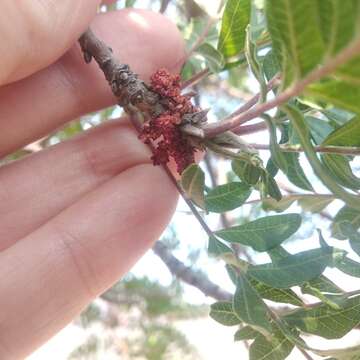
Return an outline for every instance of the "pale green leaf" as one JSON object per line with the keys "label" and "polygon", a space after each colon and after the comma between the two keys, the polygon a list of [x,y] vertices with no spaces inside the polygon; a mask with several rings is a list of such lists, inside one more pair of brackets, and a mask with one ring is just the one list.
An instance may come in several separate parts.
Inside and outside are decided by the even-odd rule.
{"label": "pale green leaf", "polygon": [[227,326],[232,326],[237,325],[241,323],[241,321],[236,315],[233,310],[232,304],[233,303],[224,301],[220,301],[215,303],[211,305],[210,310],[210,317],[221,324]]}
{"label": "pale green leaf", "polygon": [[208,192],[205,199],[207,211],[222,213],[221,212],[232,210],[242,205],[247,199],[250,195],[251,191],[249,186],[247,184],[236,182],[230,182],[230,183],[223,185],[218,186]]}
{"label": "pale green leaf", "polygon": [[227,58],[237,55],[244,50],[246,33],[245,32],[246,28],[250,21],[251,4],[251,0],[227,0],[222,19],[220,35],[218,46],[218,50]]}
{"label": "pale green leaf", "polygon": [[283,215],[277,215],[264,217],[245,224],[217,231],[216,235],[229,242],[238,243],[245,245],[250,246],[257,251],[266,251],[277,246],[297,231],[301,224],[301,217],[297,214],[285,214]]}
{"label": "pale green leaf", "polygon": [[208,253],[211,255],[216,256],[220,256],[227,253],[233,253],[232,249],[217,239],[216,238],[215,236],[210,236],[208,242]]}
{"label": "pale green leaf", "polygon": [[344,240],[348,238],[341,230],[340,225],[342,222],[347,221],[351,223],[355,230],[359,229],[360,225],[360,211],[357,210],[347,206],[344,206],[344,207],[340,209],[338,213],[336,215],[331,226],[332,234],[332,236],[340,240]]}
{"label": "pale green leaf", "polygon": [[295,345],[289,340],[285,336],[281,330],[274,324],[271,338],[266,338],[262,335],[258,335],[250,346],[249,355],[249,360],[281,360],[286,359],[291,352]]}
{"label": "pale green leaf", "polygon": [[332,264],[333,258],[333,249],[329,247],[330,248],[323,248],[306,251],[295,254],[282,259],[275,263],[269,263],[261,265],[251,266],[248,269],[248,274],[259,281],[276,288],[288,288],[297,285],[301,285],[306,282],[319,276],[325,269],[328,265]]}
{"label": "pale green leaf", "polygon": [[192,164],[186,168],[182,174],[181,179],[181,184],[187,196],[196,204],[200,207],[205,209],[205,199],[204,192],[205,180],[205,176],[201,168],[197,164]]}
{"label": "pale green leaf", "polygon": [[222,70],[224,66],[224,60],[223,55],[210,44],[208,43],[204,43],[196,49],[196,52],[203,56],[205,59],[210,70],[214,73],[216,73]]}
{"label": "pale green leaf", "polygon": [[315,307],[307,309],[300,309],[296,310],[290,314],[285,316],[285,320],[292,325],[296,326],[301,330],[307,333],[318,335],[328,339],[340,338],[347,334],[352,329],[360,323],[360,296],[359,296],[344,300],[341,308],[337,310],[325,304],[321,304]]}
{"label": "pale green leaf", "polygon": [[251,325],[264,329],[269,332],[271,332],[271,326],[269,320],[269,316],[267,308],[265,304],[257,292],[253,287],[246,276],[241,273],[238,275],[237,286],[233,299],[233,307],[234,311],[239,318],[244,322]]}
{"label": "pale green leaf", "polygon": [[258,334],[259,336],[259,332],[255,330],[250,326],[246,326],[242,328],[236,331],[236,332],[234,335],[234,341],[240,341],[254,339]]}

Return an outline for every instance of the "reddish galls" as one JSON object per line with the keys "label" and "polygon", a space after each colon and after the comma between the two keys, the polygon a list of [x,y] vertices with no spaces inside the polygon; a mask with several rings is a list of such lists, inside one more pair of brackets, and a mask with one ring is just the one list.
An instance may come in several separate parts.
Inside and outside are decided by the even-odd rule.
{"label": "reddish galls", "polygon": [[154,165],[166,164],[172,157],[177,165],[177,173],[181,174],[187,166],[194,162],[194,158],[195,148],[181,131],[180,127],[183,115],[193,113],[198,111],[187,96],[181,95],[180,76],[171,74],[165,69],[160,69],[153,74],[151,78],[151,89],[156,92],[163,98],[161,100],[169,110],[157,117],[152,118],[144,124],[140,137],[145,143],[153,142],[154,148],[154,153],[152,157]]}

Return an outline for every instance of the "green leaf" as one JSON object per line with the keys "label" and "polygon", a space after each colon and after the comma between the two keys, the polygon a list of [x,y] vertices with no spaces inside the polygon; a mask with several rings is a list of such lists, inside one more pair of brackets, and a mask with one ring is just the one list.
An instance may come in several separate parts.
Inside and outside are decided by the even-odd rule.
{"label": "green leaf", "polygon": [[303,306],[302,300],[290,289],[277,289],[260,282],[252,277],[249,281],[261,297],[275,302],[286,303],[291,304],[297,306]]}
{"label": "green leaf", "polygon": [[262,173],[262,179],[265,189],[265,195],[268,195],[279,202],[282,198],[282,195],[280,190],[276,182],[272,176],[268,173],[264,171]]}
{"label": "green leaf", "polygon": [[323,163],[339,184],[343,186],[351,189],[356,190],[360,189],[360,179],[354,175],[354,174],[349,163],[349,159],[342,155],[332,154],[322,154],[321,157]]}
{"label": "green leaf", "polygon": [[269,340],[262,335],[258,335],[250,346],[249,355],[249,360],[281,360],[286,359],[291,352],[294,346],[294,344],[285,337],[282,331],[274,324],[271,338]]}
{"label": "green leaf", "polygon": [[345,221],[339,224],[339,226],[340,230],[343,235],[344,233],[346,237],[349,238],[350,245],[353,250],[356,254],[360,256],[360,235],[349,221]]}
{"label": "green leaf", "polygon": [[360,358],[360,345],[354,345],[356,346],[349,347],[342,349],[334,349],[326,350],[312,349],[312,351],[316,354],[324,357],[325,356],[334,356],[333,358],[327,359],[325,360],[359,360]]}
{"label": "green leaf", "polygon": [[236,315],[233,310],[232,304],[233,303],[224,301],[220,301],[215,303],[211,305],[210,310],[210,317],[221,324],[227,326],[232,326],[237,325],[241,323],[241,321]]}
{"label": "green leaf", "polygon": [[315,213],[321,212],[323,210],[335,199],[332,195],[305,195],[301,197],[299,197],[298,202],[299,206],[301,206],[304,211]]}
{"label": "green leaf", "polygon": [[265,304],[257,292],[252,286],[247,277],[241,273],[238,276],[237,287],[233,299],[233,307],[234,311],[239,318],[244,322],[251,325],[264,329],[269,332],[271,332],[271,326],[269,320],[269,316],[267,308]]}
{"label": "green leaf", "polygon": [[273,43],[273,49],[286,75],[291,72],[295,78],[301,78],[318,65],[322,61],[324,53],[324,44],[318,24],[317,6],[316,1],[310,0],[295,1],[287,0],[268,0],[266,3],[266,12],[268,27]]}
{"label": "green leaf", "polygon": [[290,196],[285,196],[280,200],[278,201],[272,198],[267,198],[263,199],[262,204],[263,209],[267,211],[271,211],[270,210],[278,212],[282,212],[289,208],[297,199]]}
{"label": "green leaf", "polygon": [[209,68],[213,73],[217,73],[221,71],[223,69],[225,62],[224,64],[224,59],[223,55],[210,44],[208,43],[203,43],[203,44],[199,46],[196,50],[196,52],[203,56],[205,59]]}
{"label": "green leaf", "polygon": [[227,253],[233,253],[232,249],[230,248],[222,242],[217,239],[213,236],[211,236],[210,238],[209,236],[208,247],[208,253],[211,255],[216,256],[220,256]]}
{"label": "green leaf", "polygon": [[305,116],[305,121],[309,128],[313,139],[316,144],[321,144],[329,134],[333,131],[333,127],[326,121],[312,116]]}
{"label": "green leaf", "polygon": [[344,240],[348,238],[341,230],[341,223],[347,221],[351,223],[355,230],[359,229],[360,225],[360,211],[351,208],[347,206],[344,206],[344,207],[340,209],[338,213],[337,213],[331,226],[332,234],[332,236],[340,240]]}
{"label": "green leaf", "polygon": [[323,248],[306,251],[295,254],[282,259],[275,263],[269,263],[261,265],[249,266],[248,270],[248,274],[259,281],[276,288],[288,288],[296,285],[300,285],[319,276],[329,264],[332,264],[333,254],[333,250],[330,246],[329,248]]}
{"label": "green leaf", "polygon": [[218,50],[227,58],[237,55],[244,50],[245,38],[246,37],[245,30],[250,21],[251,0],[227,0],[222,19],[219,42],[218,43]]}
{"label": "green leaf", "polygon": [[357,116],[329,134],[322,144],[328,146],[328,145],[343,146],[360,146],[360,117]]}
{"label": "green leaf", "polygon": [[250,187],[246,184],[237,182],[230,182],[230,183],[223,185],[218,186],[211,190],[210,190],[205,199],[206,205],[207,210],[213,212],[221,213],[227,211],[232,210],[240,206],[247,200],[251,193]]}
{"label": "green leaf", "polygon": [[349,205],[356,209],[360,209],[360,203],[357,197],[350,193],[346,191],[340,186],[336,182],[330,174],[326,170],[323,165],[318,158],[310,139],[310,133],[305,122],[301,113],[298,109],[288,105],[285,105],[281,107],[286,113],[290,119],[299,138],[299,140],[310,163],[315,173],[323,183],[326,187],[327,186],[332,193],[337,196]]}
{"label": "green leaf", "polygon": [[240,341],[254,339],[258,334],[259,336],[259,332],[255,330],[250,326],[246,326],[242,328],[236,331],[236,332],[234,335],[234,341]]}
{"label": "green leaf", "polygon": [[342,259],[338,259],[335,263],[335,267],[346,274],[350,276],[356,277],[360,277],[360,263],[357,262],[347,257],[343,257]]}
{"label": "green leaf", "polygon": [[327,339],[335,339],[343,337],[345,335],[356,326],[360,323],[360,295],[349,299],[345,299],[340,309],[337,310],[325,304],[321,304],[312,308],[304,309],[299,309],[285,316],[284,319],[290,324],[296,326],[301,330],[305,332],[323,337]]}
{"label": "green leaf", "polygon": [[239,226],[236,226],[217,231],[216,235],[229,242],[238,243],[245,245],[250,246],[257,251],[266,251],[277,246],[297,231],[301,224],[301,217],[297,214],[286,214],[284,215],[277,215],[265,217],[256,220]]}
{"label": "green leaf", "polygon": [[298,187],[309,191],[313,191],[313,187],[307,178],[299,161],[299,153],[293,153],[287,152],[289,153],[284,153],[284,158],[288,166],[283,170],[290,182],[291,182]]}
{"label": "green leaf", "polygon": [[331,55],[335,54],[351,41],[355,32],[357,10],[353,1],[329,0],[320,0],[316,2],[318,7],[318,11],[320,23],[320,27],[325,44],[327,44],[327,53]]}
{"label": "green leaf", "polygon": [[[313,288],[315,288],[320,291],[324,293],[335,294],[339,294],[343,293],[341,289],[334,283],[323,275],[320,275],[320,276],[316,278],[309,281],[308,284]],[[305,294],[311,294],[311,292],[308,292],[306,288],[301,291]]]}
{"label": "green leaf", "polygon": [[305,95],[325,102],[330,103],[340,108],[356,113],[360,113],[360,104],[359,100],[360,96],[360,88],[358,85],[346,83],[340,80],[334,79],[326,79],[316,83],[309,85],[305,91]]}
{"label": "green leaf", "polygon": [[247,161],[241,160],[233,160],[232,163],[232,168],[235,173],[241,180],[250,185],[256,185],[261,175],[262,171],[262,169],[258,166]]}
{"label": "green leaf", "polygon": [[[339,183],[344,186],[356,190],[360,188],[360,179],[354,175],[349,164],[349,160],[345,156],[329,154],[323,154],[322,159],[324,163],[328,168],[336,177]],[[356,117],[331,133],[329,135],[322,143],[323,146],[353,146],[355,147],[360,146],[360,117]]]}
{"label": "green leaf", "polygon": [[205,207],[204,187],[205,185],[205,176],[201,168],[197,164],[192,164],[186,168],[182,174],[181,179],[181,184],[186,194],[190,199],[194,201],[195,204],[204,209]]}

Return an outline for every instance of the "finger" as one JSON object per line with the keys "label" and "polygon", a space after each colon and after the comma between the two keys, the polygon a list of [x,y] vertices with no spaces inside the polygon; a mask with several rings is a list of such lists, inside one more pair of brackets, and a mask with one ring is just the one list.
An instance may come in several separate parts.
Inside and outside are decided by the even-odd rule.
{"label": "finger", "polygon": [[124,120],[111,121],[69,141],[64,142],[0,168],[0,251],[12,245],[18,240],[36,229],[67,207],[80,199],[85,194],[99,186],[121,172],[132,166],[144,163],[150,163],[150,150],[138,140],[137,135],[129,122]]}
{"label": "finger", "polygon": [[[85,64],[77,44],[73,49],[53,65],[28,78],[0,89],[0,119],[1,124],[0,141],[0,156],[10,152],[48,133],[67,121],[89,112],[114,104],[115,100],[103,75],[95,63],[89,65]],[[115,56],[125,63],[129,63],[135,72],[139,73],[140,77],[146,80],[155,70],[161,67],[171,68],[183,54],[183,42],[175,25],[161,15],[147,11],[133,10],[124,10],[97,16],[92,26],[97,35],[113,48]]]}
{"label": "finger", "polygon": [[1,64],[0,71],[0,84],[20,79],[50,64],[62,55],[76,40],[87,27],[91,20],[95,16],[100,0],[63,0],[59,1],[45,0],[21,1],[3,0],[1,6],[0,19],[2,39],[0,43]]}
{"label": "finger", "polygon": [[162,170],[151,165],[138,165],[127,170],[84,197],[35,232],[0,254],[0,293],[7,295],[0,297],[0,340],[0,359],[19,359],[23,357],[66,325],[96,296],[105,290],[130,268],[160,234],[170,218],[176,202],[176,194],[172,185],[167,179]]}

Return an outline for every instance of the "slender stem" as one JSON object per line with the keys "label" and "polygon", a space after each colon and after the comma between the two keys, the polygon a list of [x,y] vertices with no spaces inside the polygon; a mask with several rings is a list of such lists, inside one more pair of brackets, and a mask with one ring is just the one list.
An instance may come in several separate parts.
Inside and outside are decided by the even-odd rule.
{"label": "slender stem", "polygon": [[181,86],[182,89],[184,89],[188,87],[196,85],[199,82],[210,74],[210,69],[208,68],[206,68],[195,74],[189,79],[183,82]]}
{"label": "slender stem", "polygon": [[[223,121],[227,121],[232,119],[233,117],[241,114],[248,110],[258,103],[261,95],[259,93],[255,95],[231,114],[225,118],[224,117]],[[267,91],[269,91],[278,85],[279,85],[280,76],[281,75],[277,74],[268,82],[267,87]]]}
{"label": "slender stem", "polygon": [[[360,148],[358,147],[328,146],[314,146],[314,150],[317,152],[324,153],[328,153],[344,155],[351,155],[356,156],[360,155]],[[304,149],[302,147],[295,145],[279,145],[280,149],[284,152],[304,152]],[[249,146],[259,150],[270,150],[270,146],[267,144],[258,144],[250,143]]]}
{"label": "slender stem", "polygon": [[242,125],[232,131],[238,135],[242,135],[251,134],[257,132],[262,131],[267,129],[267,126],[265,122],[259,122],[259,123],[248,125]]}
{"label": "slender stem", "polygon": [[249,110],[238,115],[228,117],[215,124],[207,124],[203,129],[206,137],[213,137],[228,130],[234,129],[245,122],[255,118],[267,111],[284,103],[303,92],[308,85],[319,80],[333,71],[338,67],[346,62],[360,53],[360,38],[354,41],[347,47],[328,61],[322,66],[317,68],[312,71],[304,78],[282,92],[273,99],[265,103],[257,105]]}

